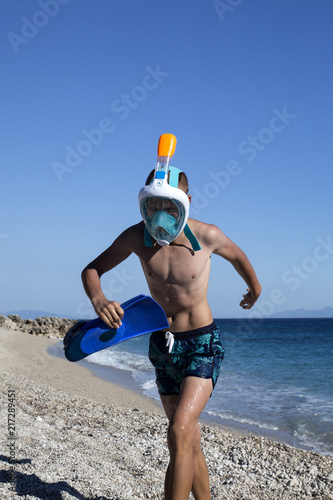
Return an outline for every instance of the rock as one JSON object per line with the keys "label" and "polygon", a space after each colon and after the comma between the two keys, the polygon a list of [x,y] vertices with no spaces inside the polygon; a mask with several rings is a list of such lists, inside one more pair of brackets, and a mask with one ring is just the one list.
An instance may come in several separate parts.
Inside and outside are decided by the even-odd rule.
{"label": "rock", "polygon": [[33,327],[30,332],[33,335],[41,335],[43,334],[43,330],[42,328],[37,326],[38,327]]}
{"label": "rock", "polygon": [[16,323],[23,323],[24,321],[20,316],[16,314],[14,314],[6,316],[12,321]]}
{"label": "rock", "polygon": [[72,320],[67,318],[47,317],[39,317],[35,319],[28,319],[24,320],[18,315],[13,314],[6,317],[0,314],[0,325],[2,328],[16,330],[35,335],[41,335],[54,338],[63,338],[65,334],[72,326],[78,322],[78,320]]}
{"label": "rock", "polygon": [[312,465],[309,469],[309,474],[316,475],[317,475],[318,470],[316,465]]}
{"label": "rock", "polygon": [[3,328],[7,329],[11,329],[15,328],[15,323],[9,318],[2,315],[0,315],[0,326]]}
{"label": "rock", "polygon": [[293,477],[287,484],[287,486],[293,487],[297,487],[301,485],[300,484],[299,480],[295,477]]}

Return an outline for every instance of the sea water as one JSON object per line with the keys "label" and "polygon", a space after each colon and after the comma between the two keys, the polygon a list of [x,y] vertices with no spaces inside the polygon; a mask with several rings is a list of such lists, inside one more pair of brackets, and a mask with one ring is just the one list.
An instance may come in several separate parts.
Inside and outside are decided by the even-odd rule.
{"label": "sea water", "polygon": [[[207,404],[203,417],[219,422],[226,425],[272,437],[284,442],[306,449],[333,456],[333,348],[333,319],[281,319],[239,320],[215,319],[222,333],[225,355],[221,374],[212,396]],[[87,362],[129,371],[136,382],[141,388],[142,393],[151,398],[159,399],[154,380],[154,371],[147,357],[149,339],[149,335],[144,335],[87,357]]]}

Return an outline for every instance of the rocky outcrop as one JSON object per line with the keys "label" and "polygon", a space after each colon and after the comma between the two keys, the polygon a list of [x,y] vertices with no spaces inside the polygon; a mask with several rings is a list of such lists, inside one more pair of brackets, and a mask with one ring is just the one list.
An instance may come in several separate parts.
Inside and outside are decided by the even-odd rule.
{"label": "rocky outcrop", "polygon": [[23,320],[20,316],[15,314],[6,316],[0,315],[0,327],[13,330],[20,331],[34,335],[41,335],[52,338],[63,338],[68,329],[72,327],[72,326],[79,321],[66,318],[50,317],[51,316],[43,317],[38,317],[35,319],[29,319]]}

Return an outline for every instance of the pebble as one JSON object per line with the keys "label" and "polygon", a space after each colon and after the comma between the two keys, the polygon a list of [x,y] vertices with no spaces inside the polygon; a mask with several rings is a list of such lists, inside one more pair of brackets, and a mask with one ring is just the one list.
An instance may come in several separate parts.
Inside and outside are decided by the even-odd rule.
{"label": "pebble", "polygon": [[316,465],[312,465],[309,469],[309,474],[316,475],[318,471],[318,469]]}
{"label": "pebble", "polygon": [[[17,429],[15,473],[17,494],[24,499],[47,499],[126,500],[147,499],[162,500],[165,473],[169,460],[166,441],[167,431],[167,419],[157,414],[100,404],[81,397],[68,394],[39,383],[6,373],[0,379],[0,385],[4,397],[8,386],[17,388]],[[202,446],[209,470],[212,500],[304,500],[314,498],[318,500],[333,500],[333,458],[302,450],[261,437],[234,432],[228,433],[218,426],[201,424]],[[0,498],[11,500],[9,476],[6,472],[10,469],[9,451],[1,451],[0,458],[2,477],[0,484]],[[0,420],[6,423],[6,405],[0,405]]]}

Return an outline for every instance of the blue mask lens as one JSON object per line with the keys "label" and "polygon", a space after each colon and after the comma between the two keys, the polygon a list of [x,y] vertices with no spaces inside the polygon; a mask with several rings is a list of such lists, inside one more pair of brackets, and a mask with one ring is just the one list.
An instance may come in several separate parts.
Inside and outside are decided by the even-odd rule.
{"label": "blue mask lens", "polygon": [[177,219],[162,209],[161,211],[156,211],[149,219],[149,224],[151,231],[155,233],[155,234],[159,233],[161,228],[171,236],[175,236],[177,234],[177,230],[176,225]]}

